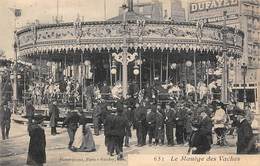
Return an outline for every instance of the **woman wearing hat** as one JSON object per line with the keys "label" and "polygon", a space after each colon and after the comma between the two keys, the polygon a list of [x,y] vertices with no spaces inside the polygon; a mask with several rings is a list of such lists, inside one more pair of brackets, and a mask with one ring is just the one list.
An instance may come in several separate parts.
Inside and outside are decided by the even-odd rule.
{"label": "woman wearing hat", "polygon": [[28,128],[30,139],[28,154],[27,159],[27,164],[36,166],[34,165],[40,166],[44,164],[42,163],[46,163],[46,154],[45,149],[46,145],[45,132],[41,125],[44,119],[43,116],[39,115],[41,116],[34,117],[34,121],[31,125],[30,123]]}
{"label": "woman wearing hat", "polygon": [[80,114],[79,126],[77,130],[75,135],[75,139],[73,143],[72,148],[73,151],[82,152],[91,152],[96,150],[95,145],[95,144],[92,133],[90,129],[90,127],[87,123],[87,120],[83,113],[83,111],[81,111]]}

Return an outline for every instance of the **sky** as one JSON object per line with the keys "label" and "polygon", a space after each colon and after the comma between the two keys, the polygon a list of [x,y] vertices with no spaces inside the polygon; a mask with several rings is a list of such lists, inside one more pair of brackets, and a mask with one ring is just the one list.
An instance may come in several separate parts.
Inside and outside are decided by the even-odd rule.
{"label": "sky", "polygon": [[[33,23],[36,19],[40,21],[40,23],[53,23],[53,17],[56,16],[57,10],[57,0],[0,0],[0,21],[1,19],[0,28],[0,50],[4,50],[6,57],[14,57],[13,45],[14,31],[15,27],[18,28],[25,26],[29,23]],[[84,17],[84,21],[96,21],[105,20],[105,16],[107,17],[107,19],[118,15],[118,8],[127,0],[63,0],[58,0],[59,4],[59,16],[62,16],[64,22],[72,22],[76,19],[78,14]],[[15,22],[14,13],[10,9],[12,8],[18,8],[22,10],[22,16],[17,18]],[[163,4],[163,10],[166,9],[170,12],[170,6],[171,0],[160,0]],[[148,2],[152,0],[134,0],[135,3],[137,1],[142,2]],[[187,3],[186,0],[181,0],[184,7]],[[106,15],[105,15],[104,3],[106,1]]]}

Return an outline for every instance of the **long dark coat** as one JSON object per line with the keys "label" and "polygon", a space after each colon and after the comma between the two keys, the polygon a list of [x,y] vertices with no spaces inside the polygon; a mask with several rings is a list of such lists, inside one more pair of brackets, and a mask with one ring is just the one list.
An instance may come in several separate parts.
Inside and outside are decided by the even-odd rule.
{"label": "long dark coat", "polygon": [[194,147],[198,148],[196,150],[191,153],[195,154],[204,154],[208,151],[210,150],[210,145],[207,139],[200,131],[200,130],[196,131],[192,131],[191,136],[189,142],[189,147]]}
{"label": "long dark coat", "polygon": [[237,131],[237,154],[251,154],[256,152],[255,144],[252,129],[249,123],[245,118],[238,126]]}
{"label": "long dark coat", "polygon": [[106,117],[104,121],[104,135],[107,136],[111,136],[111,131],[112,133],[113,126],[115,119],[115,115],[108,112],[107,111]]}
{"label": "long dark coat", "polygon": [[59,110],[57,106],[52,104],[49,106],[50,123],[51,128],[52,127],[56,127],[58,118],[59,118]]}
{"label": "long dark coat", "polygon": [[68,129],[76,131],[78,127],[78,122],[79,124],[80,117],[77,112],[69,112],[63,123],[63,126],[67,126]]}
{"label": "long dark coat", "polygon": [[166,110],[165,115],[165,119],[166,117],[165,121],[166,125],[169,125],[174,126],[174,125],[176,121],[176,116],[174,110]]}
{"label": "long dark coat", "polygon": [[213,143],[212,138],[212,127],[213,127],[211,119],[207,116],[200,122],[200,132],[207,137],[208,140],[211,145]]}
{"label": "long dark coat", "polygon": [[118,114],[115,118],[111,127],[111,135],[115,136],[122,137],[126,136],[126,134],[130,133],[130,129],[128,120],[124,114],[122,113],[118,113]]}
{"label": "long dark coat", "polygon": [[159,139],[163,139],[164,137],[164,119],[163,115],[159,112],[157,112],[156,115],[155,119],[156,118],[155,136],[158,140]]}
{"label": "long dark coat", "polygon": [[30,140],[28,153],[27,162],[28,165],[35,165],[39,164],[46,163],[46,151],[45,153],[46,142],[44,129],[40,127],[40,126],[36,124],[32,124],[29,128],[29,132]]}
{"label": "long dark coat", "polygon": [[135,128],[139,126],[141,126],[145,127],[146,123],[145,125],[146,119],[146,112],[143,107],[139,107],[135,109],[134,112],[134,126]]}

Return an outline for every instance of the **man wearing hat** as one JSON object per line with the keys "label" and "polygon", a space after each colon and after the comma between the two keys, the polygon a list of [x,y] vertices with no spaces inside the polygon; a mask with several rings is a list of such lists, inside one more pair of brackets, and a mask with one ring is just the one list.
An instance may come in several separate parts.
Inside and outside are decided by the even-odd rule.
{"label": "man wearing hat", "polygon": [[184,142],[184,128],[185,120],[184,122],[185,118],[185,111],[183,103],[182,105],[181,103],[178,109],[177,107],[176,118],[176,138],[177,144],[183,144]]}
{"label": "man wearing hat", "polygon": [[155,140],[156,146],[160,141],[160,145],[164,145],[164,139],[165,135],[164,128],[164,121],[165,117],[162,113],[161,110],[162,110],[160,105],[157,105],[156,111],[156,115],[155,117],[156,121],[155,132]]}
{"label": "man wearing hat", "polygon": [[1,113],[0,118],[0,122],[2,135],[2,139],[4,140],[9,138],[9,134],[11,121],[11,113],[12,115],[10,108],[9,109],[8,105],[6,101],[3,105],[2,107],[1,105],[0,115]]}
{"label": "man wearing hat", "polygon": [[135,104],[134,117],[134,127],[136,128],[137,142],[137,146],[144,146],[145,142],[143,135],[144,131],[145,133],[146,113],[142,107],[141,107],[139,103],[137,103]]}
{"label": "man wearing hat", "polygon": [[214,128],[215,132],[217,135],[217,145],[224,146],[225,136],[224,134],[225,130],[225,125],[227,117],[225,110],[221,107],[223,105],[219,102],[218,101],[216,111],[214,117],[212,119],[214,123]]}
{"label": "man wearing hat", "polygon": [[200,113],[201,120],[200,123],[200,127],[201,125],[200,129],[201,133],[206,136],[208,141],[210,145],[213,143],[212,136],[212,125],[213,127],[211,120],[208,116],[206,112],[204,112],[204,111]]}
{"label": "man wearing hat", "polygon": [[26,109],[26,116],[28,120],[28,124],[31,124],[35,113],[35,109],[32,103],[32,100],[30,99],[27,100]]}
{"label": "man wearing hat", "polygon": [[206,154],[206,152],[210,150],[210,145],[208,141],[207,140],[206,136],[202,133],[200,129],[200,125],[198,121],[196,120],[195,119],[192,123],[192,131],[189,142],[189,148],[188,153],[190,153],[192,149],[192,154]]}
{"label": "man wearing hat", "polygon": [[148,142],[150,146],[152,143],[152,139],[155,138],[155,134],[156,122],[156,107],[155,105],[151,105],[151,106],[147,108],[147,114],[146,118],[148,130],[149,142]]}
{"label": "man wearing hat", "polygon": [[45,149],[46,145],[45,132],[41,125],[44,120],[43,116],[41,115],[34,117],[34,122],[30,124],[29,125],[28,129],[30,138],[29,148],[28,150],[27,163],[28,165],[39,166],[43,165],[43,163],[46,163],[46,154]]}
{"label": "man wearing hat", "polygon": [[103,116],[104,131],[105,141],[105,145],[107,148],[107,154],[111,156],[113,156],[114,151],[115,147],[115,143],[113,142],[112,131],[114,123],[116,116],[116,110],[112,109],[112,108],[110,105],[105,108],[104,107]]}
{"label": "man wearing hat", "polygon": [[69,142],[68,147],[70,150],[74,141],[74,137],[77,130],[80,117],[77,112],[76,110],[70,110],[70,112],[68,112],[67,116],[64,121],[62,127],[66,126],[67,127],[67,131],[69,136]]}
{"label": "man wearing hat", "polygon": [[123,113],[126,117],[129,123],[129,130],[128,128],[127,132],[130,132],[126,134],[124,144],[125,142],[125,147],[129,147],[129,140],[132,135],[131,131],[131,127],[133,123],[134,118],[134,114],[130,106],[129,108],[126,101],[124,101],[123,104]]}
{"label": "man wearing hat", "polygon": [[123,149],[124,137],[130,135],[126,135],[130,133],[130,129],[128,120],[124,114],[123,113],[123,107],[121,102],[118,102],[116,105],[117,110],[117,114],[113,122],[111,130],[112,141],[115,143],[115,148],[117,156],[118,154],[117,158],[118,160],[122,160],[123,158]]}
{"label": "man wearing hat", "polygon": [[56,129],[59,116],[59,108],[57,107],[57,103],[58,102],[54,101],[49,105],[49,111],[50,123],[51,131],[51,135],[56,135],[57,133]]}
{"label": "man wearing hat", "polygon": [[239,110],[237,113],[237,119],[238,123],[237,130],[237,154],[252,154],[257,153],[257,149],[255,144],[255,140],[253,134],[252,128],[248,121],[247,120],[245,116],[246,116],[246,112],[243,110]]}
{"label": "man wearing hat", "polygon": [[94,110],[93,108],[94,112],[93,113],[93,117],[94,133],[95,135],[99,135],[99,132],[101,128],[101,122],[102,108],[100,103],[94,103],[94,108],[93,106]]}
{"label": "man wearing hat", "polygon": [[166,104],[165,114],[166,114],[165,118],[166,128],[166,132],[167,142],[168,146],[173,146],[174,144],[174,139],[173,130],[175,123],[176,118],[174,110],[172,109],[171,108],[169,104]]}

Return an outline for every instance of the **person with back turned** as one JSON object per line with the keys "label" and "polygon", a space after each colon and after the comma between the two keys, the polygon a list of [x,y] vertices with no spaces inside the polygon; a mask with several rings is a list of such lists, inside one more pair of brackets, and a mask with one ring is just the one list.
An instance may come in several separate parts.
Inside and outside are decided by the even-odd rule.
{"label": "person with back turned", "polygon": [[129,130],[129,123],[126,117],[123,113],[123,107],[121,103],[119,103],[121,102],[117,103],[117,114],[114,121],[111,131],[112,139],[115,144],[115,148],[118,160],[122,160],[123,158],[123,146],[124,138],[129,131],[126,130]]}
{"label": "person with back turned", "polygon": [[251,125],[250,124],[246,118],[246,112],[243,110],[239,110],[237,113],[237,154],[252,154],[257,153],[257,150],[255,142],[256,139],[254,137]]}
{"label": "person with back turned", "polygon": [[51,130],[51,135],[55,135],[57,134],[57,130],[56,129],[59,116],[59,109],[56,104],[58,103],[55,101],[51,103],[49,107],[50,124]]}
{"label": "person with back turned", "polygon": [[62,127],[66,126],[67,127],[67,131],[69,136],[69,141],[68,148],[71,149],[72,147],[72,145],[74,141],[75,134],[77,130],[80,117],[76,111],[75,110],[71,110],[68,114],[63,123]]}
{"label": "person with back turned", "polygon": [[175,118],[176,119],[174,110],[172,109],[171,108],[169,104],[166,104],[165,117],[166,128],[166,132],[167,142],[168,146],[173,146],[174,144],[174,139],[173,130],[175,122]]}
{"label": "person with back turned", "polygon": [[30,138],[28,154],[27,159],[27,164],[29,165],[38,166],[42,166],[45,162],[46,164],[46,154],[45,150],[46,144],[45,132],[41,125],[42,124],[44,119],[43,116],[39,115],[40,116],[34,117],[34,122],[30,123],[28,129]]}

